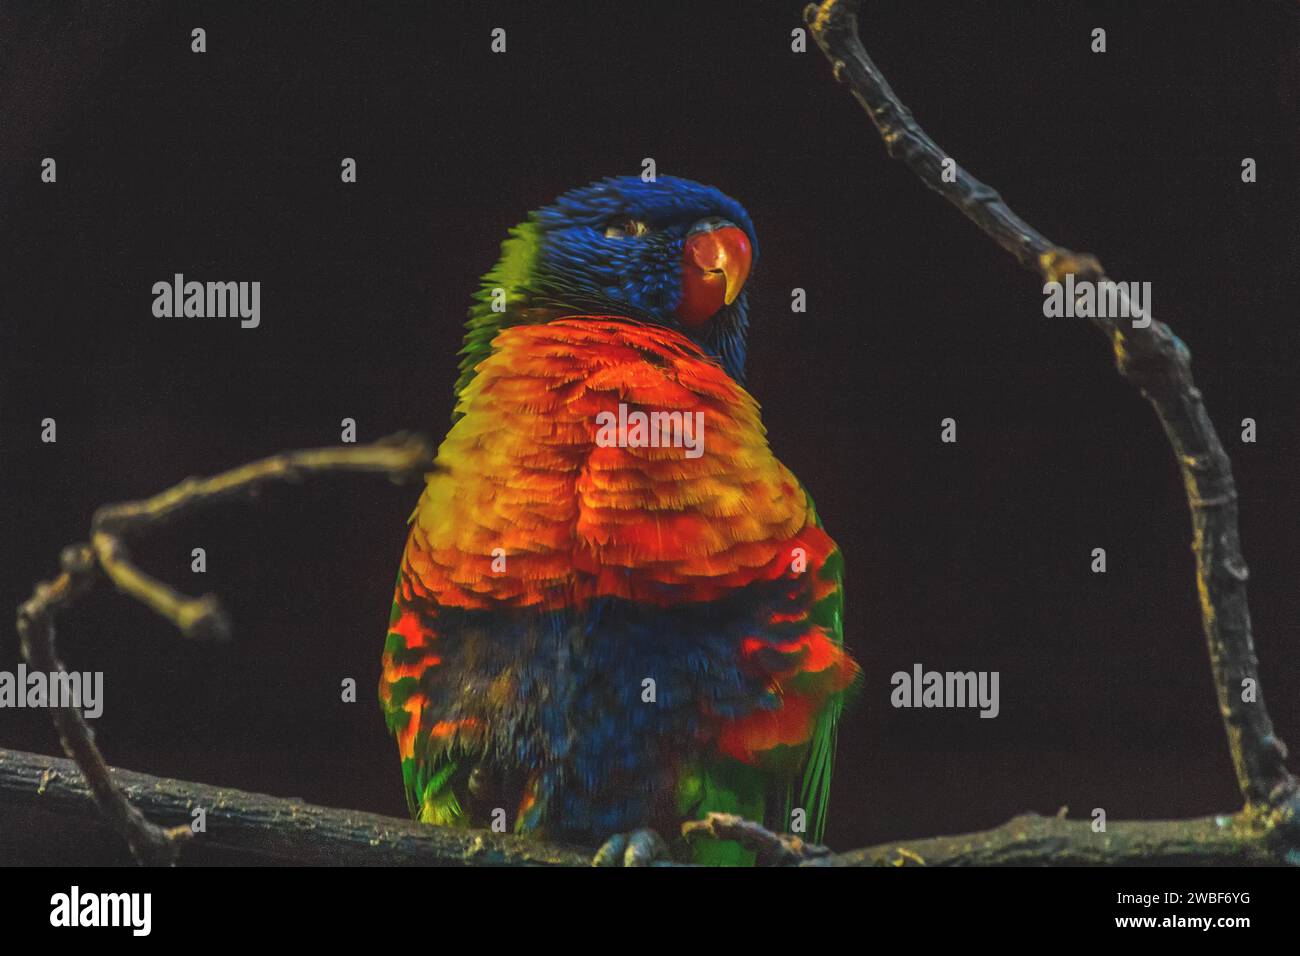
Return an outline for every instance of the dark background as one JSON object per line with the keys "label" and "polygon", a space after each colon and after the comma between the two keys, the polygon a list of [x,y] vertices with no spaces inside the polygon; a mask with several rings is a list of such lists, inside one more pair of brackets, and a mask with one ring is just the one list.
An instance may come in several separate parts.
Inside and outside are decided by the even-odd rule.
{"label": "dark background", "polygon": [[[760,236],[748,385],[762,403],[774,450],[805,481],[848,561],[848,639],[867,672],[864,694],[844,721],[828,839],[835,847],[995,825],[1017,811],[1104,808],[1111,818],[1198,815],[1239,805],[1200,631],[1186,508],[1174,463],[1151,408],[1115,375],[1105,342],[1082,320],[1043,318],[1040,285],[885,153],[875,131],[816,50],[790,52],[800,2],[697,4],[430,4],[417,6],[7,5],[0,11],[0,535],[0,608],[13,608],[87,530],[92,509],[283,449],[336,443],[342,417],[355,417],[363,441],[406,428],[444,434],[465,307],[509,226],[565,189],[657,159],[659,171],[715,184],[747,205]],[[1198,383],[1234,460],[1263,686],[1281,736],[1300,743],[1300,607],[1295,536],[1300,509],[1297,294],[1297,15],[1294,3],[934,3],[870,2],[866,46],[929,133],[1048,237],[1099,256],[1114,278],[1154,283],[1154,309],[1193,350]],[[191,646],[148,611],[103,586],[63,619],[60,645],[70,668],[106,671],[106,709],[95,730],[109,762],[138,770],[399,815],[405,813],[396,756],[373,698],[394,573],[417,490],[360,477],[321,480],[201,514],[134,546],[140,564],[185,591],[219,593],[237,624],[232,645]],[[891,709],[889,675],[912,667],[1000,671],[1002,715]],[[151,285],[177,272],[198,280],[261,280],[263,321],[153,318]],[[2,711],[0,746],[58,753],[46,713]],[[0,632],[0,670],[17,667],[17,637]],[[939,420],[957,418],[959,444],[940,444]],[[492,27],[508,29],[508,54],[488,52]],[[40,419],[57,418],[58,444],[40,444]],[[808,290],[808,314],[789,313],[793,286]],[[191,574],[189,551],[207,548],[209,573]],[[358,159],[359,182],[339,182],[342,157]],[[43,156],[57,158],[58,184],[39,182]],[[1108,53],[1089,52],[1092,27],[1108,29]],[[1089,572],[1092,548],[1107,548],[1109,573]],[[1258,420],[1258,444],[1239,443],[1244,416]],[[360,702],[339,701],[342,678],[357,678]],[[207,29],[208,53],[189,52],[192,27]],[[1242,157],[1257,159],[1259,182],[1240,182]]]}

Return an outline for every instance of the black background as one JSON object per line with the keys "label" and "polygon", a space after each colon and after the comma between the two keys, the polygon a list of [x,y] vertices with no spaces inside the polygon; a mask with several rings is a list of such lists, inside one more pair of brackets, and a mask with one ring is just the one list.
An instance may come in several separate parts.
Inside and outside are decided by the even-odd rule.
{"label": "black background", "polygon": [[[92,509],[286,448],[336,443],[342,417],[356,418],[363,441],[406,428],[444,434],[464,311],[508,227],[565,189],[657,159],[659,171],[715,184],[747,205],[759,234],[749,374],[776,452],[806,483],[848,562],[847,636],[868,676],[842,733],[828,841],[837,847],[993,825],[1024,809],[1129,817],[1199,815],[1239,804],[1205,659],[1181,483],[1151,408],[1115,375],[1105,342],[1082,320],[1043,318],[1040,285],[895,162],[818,51],[790,52],[800,3],[694,4],[161,5],[15,5],[0,11],[0,534],[0,606],[14,608],[68,542],[84,539]],[[876,61],[931,135],[1048,237],[1099,256],[1114,278],[1153,282],[1154,309],[1192,348],[1199,387],[1235,461],[1263,686],[1281,736],[1300,740],[1300,615],[1294,535],[1300,510],[1296,219],[1297,13],[1293,3],[935,3],[871,2],[863,33]],[[109,762],[137,770],[402,815],[401,775],[374,696],[392,581],[417,490],[366,477],[324,479],[197,515],[134,546],[141,565],[184,590],[220,594],[237,624],[228,647],[189,646],[152,614],[104,586],[63,619],[60,648],[72,669],[106,671],[106,713],[94,726]],[[1001,672],[1001,715],[891,709],[889,675],[913,665]],[[151,285],[178,272],[199,280],[261,280],[262,327],[243,331],[235,319],[155,319]],[[45,713],[0,712],[0,746],[58,752]],[[0,635],[0,670],[17,666],[17,639],[8,625]],[[957,418],[959,443],[940,444],[939,420]],[[808,313],[790,314],[790,288],[807,289]],[[190,548],[207,549],[208,574],[190,573]],[[58,184],[40,183],[42,157],[57,158]],[[359,182],[339,182],[342,157],[357,158]],[[1089,572],[1092,548],[1107,548],[1109,573]],[[508,53],[488,51],[494,26],[508,29]],[[58,420],[58,444],[39,442],[43,417]],[[1094,26],[1107,28],[1108,53],[1088,51]],[[1258,420],[1258,444],[1238,441],[1245,416]],[[342,678],[358,680],[359,703],[339,701]],[[207,29],[208,53],[190,53],[192,27]],[[1244,156],[1257,159],[1259,182],[1240,182]]]}

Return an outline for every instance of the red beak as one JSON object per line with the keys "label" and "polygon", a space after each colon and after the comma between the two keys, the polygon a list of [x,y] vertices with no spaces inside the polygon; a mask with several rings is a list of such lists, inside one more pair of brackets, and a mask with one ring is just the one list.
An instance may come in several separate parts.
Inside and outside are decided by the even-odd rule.
{"label": "red beak", "polygon": [[748,236],[738,227],[721,220],[706,220],[692,229],[684,244],[682,267],[682,298],[677,310],[678,319],[688,327],[698,327],[737,298],[748,276],[752,261],[752,249]]}

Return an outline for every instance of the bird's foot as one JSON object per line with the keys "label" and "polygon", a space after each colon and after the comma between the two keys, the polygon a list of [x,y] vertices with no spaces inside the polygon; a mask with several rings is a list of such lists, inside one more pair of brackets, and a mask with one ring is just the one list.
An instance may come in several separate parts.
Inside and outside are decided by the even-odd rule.
{"label": "bird's foot", "polygon": [[592,865],[596,867],[620,866],[627,867],[639,867],[648,866],[657,860],[665,860],[669,858],[669,850],[667,844],[657,832],[651,829],[639,829],[631,832],[614,834],[602,845],[593,858]]}

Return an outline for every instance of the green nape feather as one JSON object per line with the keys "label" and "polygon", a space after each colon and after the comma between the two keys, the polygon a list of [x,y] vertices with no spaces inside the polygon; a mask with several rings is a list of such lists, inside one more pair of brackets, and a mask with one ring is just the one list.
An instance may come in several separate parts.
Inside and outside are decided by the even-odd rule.
{"label": "green nape feather", "polygon": [[[525,221],[512,228],[509,237],[503,241],[500,259],[482,278],[479,290],[474,294],[460,355],[459,376],[454,392],[459,397],[474,375],[478,364],[490,355],[492,341],[503,328],[531,320],[520,308],[527,300],[527,284],[534,274],[542,243],[541,228],[535,222]],[[452,418],[458,419],[461,413],[459,407]]]}

